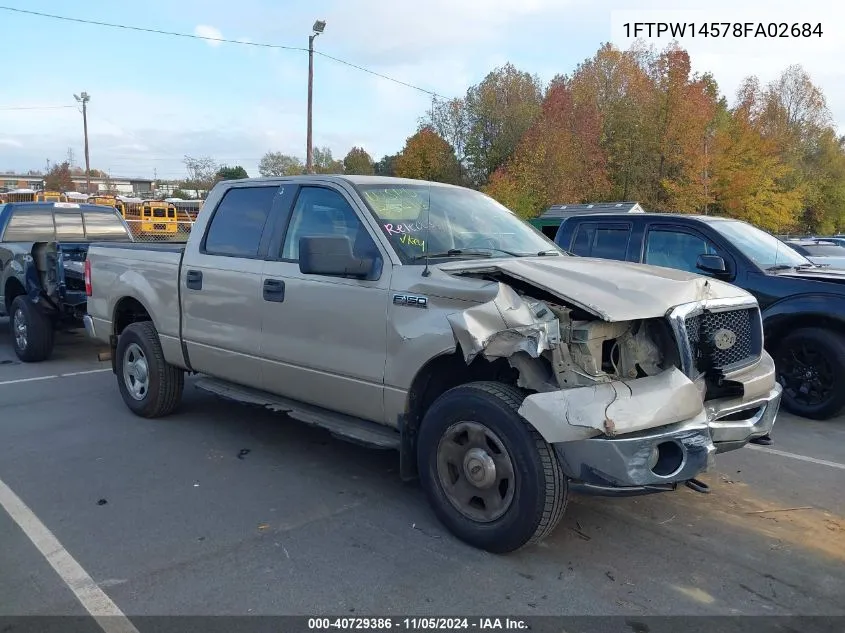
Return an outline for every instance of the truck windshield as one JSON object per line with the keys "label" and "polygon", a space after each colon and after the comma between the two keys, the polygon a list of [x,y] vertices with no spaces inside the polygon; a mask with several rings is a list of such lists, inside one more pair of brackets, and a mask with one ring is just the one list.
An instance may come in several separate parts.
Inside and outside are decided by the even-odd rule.
{"label": "truck windshield", "polygon": [[494,257],[550,255],[565,255],[563,251],[536,229],[522,220],[511,211],[485,194],[464,188],[437,185],[384,183],[386,184],[358,185],[359,190],[381,228],[404,263],[419,263],[426,252],[431,257],[466,257],[485,256]]}
{"label": "truck windshield", "polygon": [[810,267],[814,265],[811,261],[774,236],[751,225],[741,221],[725,220],[711,222],[711,227],[732,243],[747,257],[764,270],[778,268]]}

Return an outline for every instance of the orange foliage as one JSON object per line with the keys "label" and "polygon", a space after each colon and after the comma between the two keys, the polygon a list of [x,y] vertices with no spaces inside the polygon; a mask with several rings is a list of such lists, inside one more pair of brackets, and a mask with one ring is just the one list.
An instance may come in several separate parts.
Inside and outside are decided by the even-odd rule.
{"label": "orange foliage", "polygon": [[404,149],[396,159],[394,170],[397,176],[402,177],[450,183],[456,183],[459,175],[458,162],[452,147],[430,127],[424,127],[407,139]]}

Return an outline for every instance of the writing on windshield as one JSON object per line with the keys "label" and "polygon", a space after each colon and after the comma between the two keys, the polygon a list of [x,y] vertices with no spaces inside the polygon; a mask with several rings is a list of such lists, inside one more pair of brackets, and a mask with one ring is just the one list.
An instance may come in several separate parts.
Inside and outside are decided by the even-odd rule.
{"label": "writing on windshield", "polygon": [[513,253],[524,255],[535,255],[539,252],[560,250],[552,242],[505,207],[486,195],[473,190],[443,185],[416,184],[398,185],[390,183],[382,185],[359,185],[359,189],[382,229],[401,258],[405,263],[418,262],[421,252],[437,253],[481,251],[489,251],[491,256],[501,257]]}

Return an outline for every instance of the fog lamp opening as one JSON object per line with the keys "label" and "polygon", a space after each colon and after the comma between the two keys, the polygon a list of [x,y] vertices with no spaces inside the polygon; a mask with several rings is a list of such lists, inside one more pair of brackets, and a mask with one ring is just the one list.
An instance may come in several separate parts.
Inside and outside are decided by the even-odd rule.
{"label": "fog lamp opening", "polygon": [[656,475],[662,477],[668,477],[675,474],[681,469],[684,459],[684,452],[680,444],[674,441],[666,441],[653,446],[648,465],[651,471]]}

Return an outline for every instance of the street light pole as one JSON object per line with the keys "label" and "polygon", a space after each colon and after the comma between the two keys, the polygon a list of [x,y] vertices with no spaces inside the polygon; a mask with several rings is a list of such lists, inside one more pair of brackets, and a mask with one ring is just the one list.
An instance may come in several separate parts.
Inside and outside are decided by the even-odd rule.
{"label": "street light pole", "polygon": [[87,116],[87,102],[91,99],[87,92],[82,91],[81,95],[74,95],[75,99],[82,104],[82,108],[84,132],[84,148],[86,172],[86,193],[89,194],[91,193],[90,189],[91,185],[90,180],[90,171],[89,148],[88,139]]}
{"label": "street light pole", "polygon": [[314,24],[312,28],[313,34],[309,36],[309,45],[308,49],[309,53],[308,86],[307,107],[307,137],[306,160],[306,173],[310,174],[313,173],[313,151],[312,128],[313,106],[313,57],[314,49],[313,47],[315,38],[324,31],[326,22],[318,20]]}

